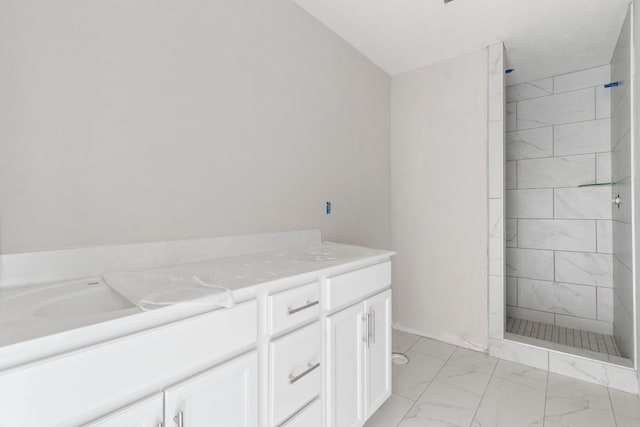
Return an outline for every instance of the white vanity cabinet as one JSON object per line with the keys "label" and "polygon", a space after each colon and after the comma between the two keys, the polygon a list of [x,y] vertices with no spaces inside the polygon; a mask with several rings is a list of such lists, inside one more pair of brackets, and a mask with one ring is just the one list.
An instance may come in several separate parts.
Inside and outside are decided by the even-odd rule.
{"label": "white vanity cabinet", "polygon": [[158,393],[150,397],[128,406],[120,410],[85,425],[85,427],[121,427],[125,426],[132,427],[163,427],[163,406],[164,398],[163,393]]}
{"label": "white vanity cabinet", "polygon": [[[351,302],[347,307],[329,315],[326,319],[326,361],[327,365],[326,390],[326,403],[327,425],[331,427],[360,427],[370,417],[391,394],[391,291],[387,289],[390,285],[390,264],[386,263],[327,279],[327,307],[341,307]],[[338,288],[353,285],[350,289]],[[355,287],[360,292],[352,292]],[[378,291],[372,296],[364,297]]]}
{"label": "white vanity cabinet", "polygon": [[196,376],[165,390],[165,427],[206,427],[215,425],[241,427],[258,427],[258,353],[254,351]]}

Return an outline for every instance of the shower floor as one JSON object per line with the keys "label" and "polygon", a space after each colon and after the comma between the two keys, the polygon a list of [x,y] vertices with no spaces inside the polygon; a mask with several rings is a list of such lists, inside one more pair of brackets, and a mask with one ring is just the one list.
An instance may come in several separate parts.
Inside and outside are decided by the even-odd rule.
{"label": "shower floor", "polygon": [[593,332],[575,329],[560,327],[550,324],[509,317],[506,324],[506,332],[521,336],[528,337],[553,343],[563,345],[618,357],[622,357],[618,348],[612,335],[599,334]]}

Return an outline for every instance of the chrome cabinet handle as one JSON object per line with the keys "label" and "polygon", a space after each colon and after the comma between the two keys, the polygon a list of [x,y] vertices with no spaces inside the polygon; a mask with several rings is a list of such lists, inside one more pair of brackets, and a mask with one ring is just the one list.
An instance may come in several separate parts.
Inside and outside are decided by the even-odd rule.
{"label": "chrome cabinet handle", "polygon": [[374,310],[372,310],[370,316],[372,320],[372,344],[375,345],[376,341],[376,315]]}
{"label": "chrome cabinet handle", "polygon": [[372,316],[370,311],[367,315],[368,322],[367,323],[367,335],[368,337],[367,342],[367,346],[370,347],[372,343]]}
{"label": "chrome cabinet handle", "polygon": [[163,427],[163,423],[162,422],[158,424],[157,427]]}
{"label": "chrome cabinet handle", "polygon": [[368,314],[364,314],[362,318],[363,324],[363,328],[362,339],[366,346],[369,347],[369,318]]}
{"label": "chrome cabinet handle", "polygon": [[312,307],[319,304],[319,300],[315,300],[317,301],[307,301],[305,305],[295,308],[288,308],[287,312],[289,316],[299,312]]}
{"label": "chrome cabinet handle", "polygon": [[319,367],[320,367],[320,363],[319,362],[315,364],[308,364],[306,369],[304,371],[297,375],[290,374],[289,377],[289,385],[293,384],[301,379]]}
{"label": "chrome cabinet handle", "polygon": [[174,421],[178,426],[179,427],[183,427],[184,425],[184,415],[182,411],[175,415],[173,419]]}

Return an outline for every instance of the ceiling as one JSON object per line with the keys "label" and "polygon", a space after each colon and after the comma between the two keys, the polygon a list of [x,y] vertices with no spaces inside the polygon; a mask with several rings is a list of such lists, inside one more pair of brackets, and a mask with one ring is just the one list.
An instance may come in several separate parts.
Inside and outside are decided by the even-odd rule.
{"label": "ceiling", "polygon": [[478,50],[498,41],[504,41],[507,51],[508,67],[516,69],[509,77],[511,84],[528,81],[609,63],[630,0],[455,0],[447,5],[441,0],[293,0],[391,75],[397,74]]}

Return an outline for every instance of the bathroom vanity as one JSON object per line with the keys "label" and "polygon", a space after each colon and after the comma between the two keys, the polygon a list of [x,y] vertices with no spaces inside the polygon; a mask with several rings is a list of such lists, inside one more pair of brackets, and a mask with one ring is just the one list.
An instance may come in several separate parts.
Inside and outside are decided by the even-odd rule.
{"label": "bathroom vanity", "polygon": [[[160,426],[192,427],[218,425],[228,427],[270,426],[339,427],[361,426],[391,394],[391,252],[327,243],[313,243],[285,251],[279,250],[220,258],[213,261],[223,271],[225,266],[239,278],[225,282],[236,301],[234,307],[210,309],[197,304],[184,303],[148,312],[122,307],[122,316],[0,347],[0,358],[11,349],[23,349],[24,364],[13,351],[10,362],[0,372],[0,405],[3,414],[0,426]],[[50,355],[38,348],[38,343],[48,347]]]}

